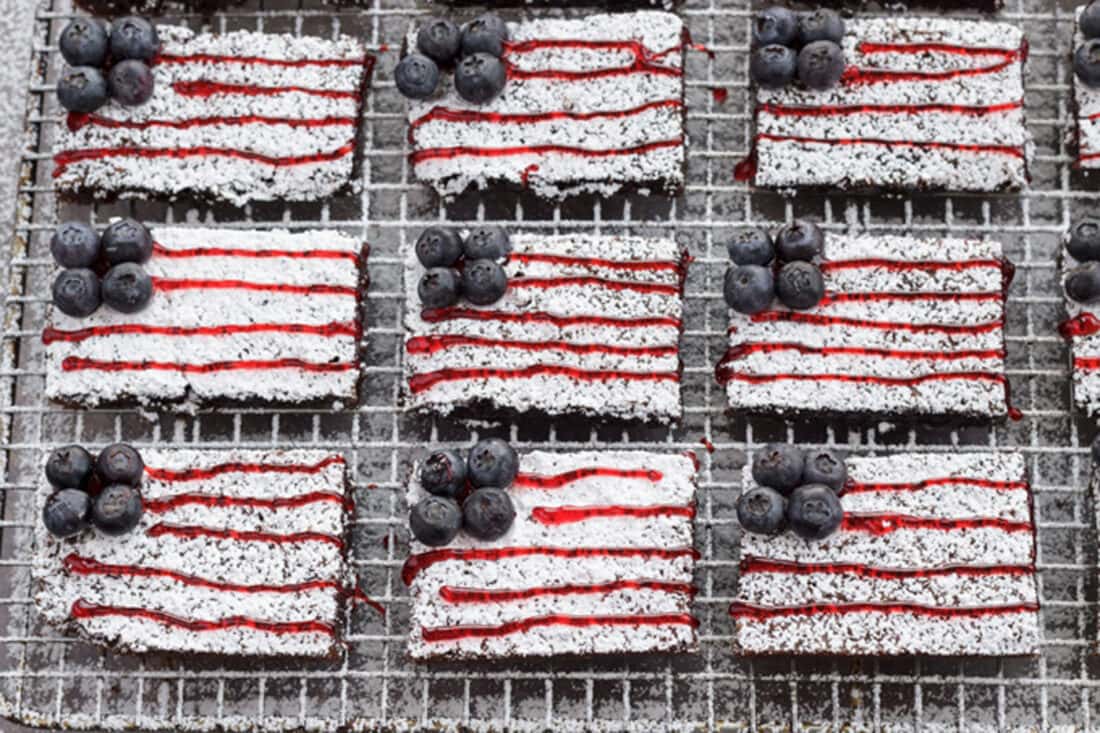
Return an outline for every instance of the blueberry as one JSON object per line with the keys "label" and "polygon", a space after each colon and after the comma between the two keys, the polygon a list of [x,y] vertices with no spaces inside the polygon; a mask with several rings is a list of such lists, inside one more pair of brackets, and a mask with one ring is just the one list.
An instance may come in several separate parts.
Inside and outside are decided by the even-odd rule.
{"label": "blueberry", "polygon": [[124,218],[113,221],[102,234],[102,245],[104,254],[108,262],[113,265],[129,262],[144,263],[151,257],[153,250],[153,240],[151,232],[141,223],[131,218]]}
{"label": "blueberry", "polygon": [[50,454],[45,467],[46,478],[52,487],[60,489],[68,488],[86,490],[90,484],[94,471],[94,461],[89,452],[79,445],[68,445],[56,449]]}
{"label": "blueberry", "polygon": [[496,260],[505,257],[511,250],[510,236],[503,227],[487,225],[480,225],[473,228],[465,240],[463,247],[463,251],[466,258],[471,260],[482,259],[489,259]]}
{"label": "blueberry", "polygon": [[66,62],[72,66],[86,66],[103,67],[108,53],[108,34],[103,24],[94,18],[78,17],[70,21],[61,32],[59,39],[59,50]]}
{"label": "blueberry", "polygon": [[140,485],[144,471],[144,462],[137,450],[128,444],[116,443],[103,448],[96,461],[96,471],[104,484],[123,484],[135,486]]}
{"label": "blueberry", "polygon": [[89,495],[83,491],[69,488],[56,491],[48,497],[43,508],[42,517],[46,529],[53,535],[60,538],[67,538],[78,534],[88,529],[92,505],[92,501]]}
{"label": "blueberry", "polygon": [[467,462],[467,473],[470,483],[475,487],[506,487],[511,485],[518,473],[518,456],[515,450],[504,440],[497,438],[481,440],[471,448]]}
{"label": "blueberry", "polygon": [[774,44],[760,47],[751,53],[749,70],[751,79],[759,86],[766,89],[778,89],[782,88],[795,79],[798,68],[798,56],[794,50],[786,46]]}
{"label": "blueberry", "polygon": [[103,106],[107,102],[109,94],[107,81],[100,69],[90,66],[79,66],[68,69],[57,81],[57,93],[60,104],[68,111],[82,113],[91,113]]}
{"label": "blueberry", "polygon": [[394,79],[397,87],[401,94],[408,98],[422,100],[431,97],[435,92],[440,80],[440,71],[437,63],[428,57],[418,53],[411,53],[401,59],[394,71]]}
{"label": "blueberry", "polygon": [[1100,262],[1089,262],[1070,271],[1065,280],[1065,292],[1075,302],[1086,304],[1100,302]]}
{"label": "blueberry", "polygon": [[463,57],[456,66],[454,80],[455,88],[460,97],[469,103],[484,104],[494,98],[505,87],[506,75],[504,66],[500,59],[486,53],[479,52]]}
{"label": "blueberry", "polygon": [[509,531],[515,518],[515,509],[508,492],[503,489],[494,487],[478,488],[468,496],[463,505],[464,530],[475,538],[485,541],[497,540]]}
{"label": "blueberry", "polygon": [[419,476],[421,486],[431,494],[453,498],[457,498],[465,486],[467,472],[465,460],[459,452],[454,450],[440,450],[431,454],[421,466]]}
{"label": "blueberry", "polygon": [[753,46],[758,47],[773,45],[790,46],[794,44],[798,36],[799,30],[799,21],[797,15],[790,9],[780,6],[769,6],[757,12],[753,19],[752,30],[752,38]]}
{"label": "blueberry", "polygon": [[809,484],[797,488],[791,493],[787,510],[788,524],[795,533],[804,539],[819,540],[829,536],[837,530],[843,518],[843,509],[835,492],[827,486],[818,484]]}
{"label": "blueberry", "polygon": [[1100,88],[1100,38],[1086,41],[1076,49],[1074,56],[1074,68],[1076,75],[1081,82],[1089,87]]}
{"label": "blueberry", "polygon": [[420,262],[425,268],[446,267],[452,267],[462,255],[463,247],[462,239],[457,230],[448,227],[434,226],[424,230],[419,237],[415,245],[415,251]]}
{"label": "blueberry", "polygon": [[845,61],[843,52],[839,44],[832,41],[815,41],[804,46],[797,56],[798,79],[808,88],[814,90],[826,90],[835,86],[840,80],[845,70]]}
{"label": "blueberry", "polygon": [[767,232],[759,228],[751,228],[742,230],[734,236],[727,249],[731,260],[738,265],[767,265],[774,259],[774,248],[772,239]]}
{"label": "blueberry", "polygon": [[824,296],[824,280],[820,269],[812,263],[801,261],[795,261],[783,265],[776,279],[776,292],[781,302],[792,310],[807,310],[817,305]]}
{"label": "blueberry", "polygon": [[752,466],[752,477],[757,484],[775,489],[785,495],[801,483],[804,469],[805,457],[802,449],[790,444],[769,444],[756,454]]}
{"label": "blueberry", "polygon": [[129,314],[138,312],[146,307],[152,296],[153,290],[153,280],[140,264],[132,263],[124,263],[112,267],[103,278],[101,288],[103,302],[115,311]]}
{"label": "blueberry", "polygon": [[840,45],[845,31],[845,23],[839,14],[834,10],[826,8],[821,8],[802,14],[799,20],[799,40],[804,45],[818,41],[830,41]]}
{"label": "blueberry", "polygon": [[484,259],[466,261],[462,276],[462,289],[464,297],[475,305],[489,305],[499,300],[504,294],[507,289],[507,277],[501,265],[494,260]]}
{"label": "blueberry", "polygon": [[780,261],[787,262],[800,260],[809,261],[822,254],[824,246],[824,235],[821,229],[811,221],[797,220],[782,227],[776,235],[776,248]]}
{"label": "blueberry", "polygon": [[735,265],[726,270],[723,293],[727,305],[735,311],[747,315],[752,315],[765,310],[771,305],[774,295],[774,280],[771,268],[759,265]]}
{"label": "blueberry", "polygon": [[757,486],[741,494],[737,502],[736,508],[739,522],[745,531],[756,534],[775,534],[785,526],[787,500],[773,488]]}
{"label": "blueberry", "polygon": [[56,308],[67,315],[80,318],[87,317],[97,310],[101,302],[100,282],[94,271],[85,268],[63,269],[55,278],[52,288],[52,302]]}
{"label": "blueberry", "polygon": [[1100,37],[1100,1],[1092,0],[1085,8],[1079,17],[1078,22],[1079,28],[1083,35],[1088,39]]}
{"label": "blueberry", "polygon": [[453,269],[442,267],[427,269],[420,279],[417,290],[422,306],[426,308],[445,308],[453,305],[458,301],[460,286],[458,274]]}
{"label": "blueberry", "polygon": [[438,64],[444,66],[451,64],[458,55],[461,39],[461,32],[456,24],[445,18],[429,18],[419,29],[417,37],[417,48],[420,53],[430,58]]}
{"label": "blueberry", "polygon": [[1067,244],[1067,250],[1072,257],[1080,262],[1095,261],[1100,261],[1100,221],[1093,219],[1085,219],[1074,226],[1070,231],[1070,235]]}
{"label": "blueberry", "polygon": [[159,49],[160,43],[155,26],[147,18],[136,16],[127,16],[114,21],[111,26],[110,35],[110,49],[112,57],[117,61],[131,59],[146,61],[153,59]]}
{"label": "blueberry", "polygon": [[154,81],[153,74],[149,66],[141,61],[130,59],[115,64],[111,69],[108,76],[108,81],[111,97],[121,105],[130,107],[142,105],[151,98],[154,90]]}
{"label": "blueberry", "polygon": [[91,226],[86,223],[78,221],[68,221],[59,225],[52,236],[50,243],[51,254],[56,262],[63,267],[76,268],[91,268],[99,258],[100,250],[100,236]]}
{"label": "blueberry", "polygon": [[135,486],[124,484],[110,484],[102,489],[93,502],[91,513],[91,522],[103,535],[118,536],[128,533],[138,525],[143,513],[143,504],[140,492]]}
{"label": "blueberry", "polygon": [[802,484],[823,484],[838,492],[844,488],[847,477],[847,471],[845,461],[833,452],[828,450],[814,450],[806,453],[802,479]]}
{"label": "blueberry", "polygon": [[461,35],[461,49],[464,56],[477,53],[485,53],[499,58],[503,54],[505,42],[508,38],[508,30],[506,24],[501,17],[493,13],[486,13],[479,16],[464,26]]}
{"label": "blueberry", "polygon": [[409,515],[409,526],[414,537],[423,544],[434,547],[442,546],[451,542],[457,535],[462,526],[462,511],[459,505],[454,499],[435,495],[424,497],[411,508]]}

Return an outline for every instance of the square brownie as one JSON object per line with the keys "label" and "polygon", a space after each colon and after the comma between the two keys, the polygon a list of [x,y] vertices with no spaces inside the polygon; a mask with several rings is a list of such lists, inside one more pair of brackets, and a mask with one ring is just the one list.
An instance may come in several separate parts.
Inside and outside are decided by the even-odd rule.
{"label": "square brownie", "polygon": [[153,296],[144,310],[128,316],[104,305],[87,318],[72,317],[51,306],[44,334],[47,397],[63,403],[88,407],[119,403],[163,404],[183,402],[208,403],[259,401],[297,404],[331,399],[355,403],[360,369],[360,302],[366,287],[366,246],[338,232],[158,227],[152,230],[155,251],[144,267],[153,279]]}
{"label": "square brownie", "polygon": [[[734,627],[734,651],[740,654],[945,655],[1029,655],[1038,653],[1040,637],[1039,601],[1035,567],[1035,534],[1031,493],[1022,453],[979,453],[907,454],[847,460],[849,479],[840,499],[845,515],[839,530],[822,541],[806,540],[789,531],[775,536],[742,533],[739,589],[731,609]],[[743,491],[755,487],[750,466],[745,467]]]}
{"label": "square brownie", "polygon": [[[672,652],[691,651],[696,647],[696,621],[691,612],[694,568],[693,527],[696,469],[692,456],[647,452],[589,451],[569,453],[532,452],[520,456],[518,478],[508,490],[517,512],[511,530],[497,541],[484,542],[462,533],[447,547],[431,548],[414,540],[402,574],[412,597],[408,653],[416,660]],[[410,507],[424,495],[414,470],[408,496]]]}

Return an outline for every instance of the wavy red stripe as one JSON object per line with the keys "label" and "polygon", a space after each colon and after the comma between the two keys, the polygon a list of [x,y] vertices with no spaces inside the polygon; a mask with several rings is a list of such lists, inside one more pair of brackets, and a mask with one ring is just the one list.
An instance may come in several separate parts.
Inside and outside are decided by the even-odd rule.
{"label": "wavy red stripe", "polygon": [[895,260],[883,258],[859,258],[847,260],[832,260],[821,263],[820,268],[823,272],[867,268],[880,268],[889,270],[904,271],[914,270],[919,271],[929,271],[946,270],[957,271],[992,268],[1001,270],[1004,264],[1002,260],[992,259],[982,259],[954,261],[950,260],[930,261],[913,261]]}
{"label": "wavy red stripe", "polygon": [[1029,565],[1017,566],[949,566],[929,568],[909,569],[884,568],[854,563],[805,563],[761,558],[749,556],[741,560],[740,569],[741,575],[754,573],[805,574],[836,574],[855,575],[860,577],[887,580],[895,580],[947,576],[977,577],[1000,576],[1026,576],[1035,574],[1035,568]]}
{"label": "wavy red stripe", "polygon": [[149,324],[120,324],[105,326],[97,326],[71,330],[62,330],[48,327],[44,330],[42,338],[44,345],[62,341],[69,342],[80,342],[93,337],[140,334],[148,335],[190,337],[195,336],[225,336],[237,334],[271,332],[315,335],[328,337],[343,336],[358,337],[359,327],[354,322],[334,322],[327,324],[301,324],[259,323],[188,327],[172,326],[161,326]]}
{"label": "wavy red stripe", "polygon": [[490,368],[443,369],[415,374],[409,378],[408,383],[411,392],[418,393],[428,390],[441,383],[481,379],[526,379],[538,376],[560,376],[579,381],[611,381],[615,380],[656,382],[661,381],[679,381],[680,377],[678,372],[636,372],[617,370],[590,370],[560,365],[544,365],[538,364],[516,369]]}
{"label": "wavy red stripe", "polygon": [[600,344],[577,344],[564,341],[545,341],[539,342],[517,341],[469,336],[443,334],[411,338],[406,341],[406,353],[419,355],[432,354],[459,347],[505,348],[536,352],[543,351],[559,351],[576,354],[590,354],[597,353],[624,356],[645,356],[660,357],[675,356],[678,352],[677,346],[654,347],[631,347]]}
{"label": "wavy red stripe", "polygon": [[791,142],[801,144],[814,144],[844,146],[859,145],[894,148],[910,148],[954,151],[981,154],[985,153],[1006,155],[1023,159],[1025,155],[1023,147],[989,144],[972,144],[937,141],[923,141],[893,140],[874,138],[817,138],[805,136],[785,135],[770,133],[757,133],[756,141]]}
{"label": "wavy red stripe", "polygon": [[292,358],[272,360],[245,360],[202,363],[182,363],[145,360],[135,361],[120,361],[98,360],[75,357],[67,357],[61,363],[63,371],[75,371],[86,370],[110,372],[143,371],[173,371],[200,374],[234,371],[292,369],[317,373],[330,373],[357,370],[359,365],[354,362],[332,362],[316,363]]}
{"label": "wavy red stripe", "polygon": [[172,536],[187,539],[206,538],[244,542],[257,542],[273,544],[296,544],[310,542],[318,542],[330,544],[343,548],[344,543],[341,538],[319,532],[300,532],[284,534],[194,526],[182,526],[158,524],[147,529],[146,534],[153,537]]}
{"label": "wavy red stripe", "polygon": [[901,491],[919,491],[933,486],[958,485],[973,486],[973,487],[1007,491],[1028,489],[1028,483],[1024,481],[1003,481],[980,478],[958,477],[941,477],[925,479],[920,481],[901,483],[867,483],[854,481],[849,479],[844,488],[844,494]]}
{"label": "wavy red stripe", "polygon": [[330,67],[360,67],[365,65],[370,57],[357,58],[351,59],[331,58],[281,59],[253,56],[223,55],[203,53],[185,54],[187,55],[159,53],[154,59],[153,64],[223,63],[227,64],[260,65],[289,68],[298,68],[311,66]]}
{"label": "wavy red stripe", "polygon": [[986,105],[922,104],[850,105],[824,105],[811,107],[793,106],[771,103],[758,105],[758,111],[776,116],[811,117],[823,117],[862,114],[916,114],[937,112],[970,116],[981,116],[1019,109],[1023,108],[1023,101]]}
{"label": "wavy red stripe", "polygon": [[243,627],[274,634],[321,633],[332,636],[336,635],[335,629],[329,624],[316,620],[292,622],[272,622],[259,620],[243,616],[233,616],[217,620],[186,619],[163,612],[143,608],[97,605],[78,600],[72,605],[71,614],[74,618],[83,619],[112,616],[119,616],[149,620],[162,624],[195,632],[214,631]]}
{"label": "wavy red stripe", "polygon": [[509,254],[509,260],[518,262],[531,263],[543,263],[566,266],[578,266],[595,267],[633,271],[658,271],[679,272],[684,269],[684,264],[679,261],[631,261],[549,254],[543,253],[524,252]]}
{"label": "wavy red stripe", "polygon": [[518,488],[539,489],[556,489],[585,479],[599,477],[627,479],[640,479],[658,483],[663,479],[663,475],[660,471],[649,469],[626,469],[607,467],[585,467],[554,475],[541,475],[520,473],[513,482],[513,486]]}
{"label": "wavy red stripe", "polygon": [[661,614],[647,616],[641,615],[619,616],[579,616],[553,615],[529,618],[510,622],[496,626],[462,626],[427,628],[422,629],[422,639],[428,643],[451,641],[473,638],[497,638],[548,626],[590,627],[597,626],[631,626],[635,627],[684,625],[696,628],[699,622],[689,614]]}
{"label": "wavy red stripe", "polygon": [[146,466],[145,473],[151,478],[161,481],[171,481],[175,482],[186,481],[205,480],[229,473],[249,473],[254,474],[265,473],[288,474],[318,474],[331,465],[345,465],[345,460],[342,456],[332,455],[314,464],[288,464],[229,462],[207,467],[176,470]]}
{"label": "wavy red stripe", "polygon": [[900,301],[906,302],[923,301],[937,301],[956,302],[960,301],[975,302],[1000,301],[1004,299],[1004,294],[1001,290],[996,292],[827,292],[820,304],[826,306],[834,303]]}
{"label": "wavy red stripe", "polygon": [[298,93],[326,98],[359,100],[361,96],[358,90],[334,90],[313,88],[290,85],[274,87],[268,87],[246,84],[238,84],[197,80],[195,81],[177,81],[172,84],[173,91],[183,96],[204,98],[221,94],[231,94],[247,96],[274,96],[291,93]]}
{"label": "wavy red stripe", "polygon": [[592,276],[562,276],[557,277],[533,278],[511,278],[508,283],[509,288],[526,288],[547,289],[574,286],[592,286],[614,291],[631,291],[649,294],[659,294],[676,296],[680,294],[680,285],[633,281],[621,281]]}
{"label": "wavy red stripe", "polygon": [[227,157],[265,164],[275,167],[288,167],[333,161],[352,154],[355,148],[354,143],[349,143],[333,151],[306,155],[279,157],[231,148],[220,148],[205,146],[189,148],[144,148],[129,146],[123,146],[112,148],[97,148],[74,150],[63,150],[54,156],[55,168],[52,176],[59,177],[71,165],[88,160],[98,160],[119,157],[162,158]]}
{"label": "wavy red stripe", "polygon": [[909,377],[890,377],[870,375],[830,374],[826,373],[806,374],[781,373],[769,374],[748,374],[726,369],[723,374],[723,383],[730,381],[739,381],[758,384],[776,381],[811,381],[861,383],[871,383],[887,386],[910,387],[929,382],[962,380],[969,381],[986,381],[1006,384],[1007,380],[1003,374],[991,372],[941,372]]}
{"label": "wavy red stripe", "polygon": [[603,506],[587,505],[587,506],[534,507],[531,511],[531,518],[538,523],[553,526],[578,523],[594,519],[609,518],[684,517],[689,519],[695,517],[695,507],[678,505],[640,506],[611,505]]}
{"label": "wavy red stripe", "polygon": [[333,295],[358,296],[358,288],[347,286],[340,286],[323,283],[304,285],[281,283],[264,283],[232,279],[219,280],[215,279],[171,279],[158,277],[153,279],[154,288],[163,291],[171,291],[204,289],[225,290],[230,289],[310,295]]}
{"label": "wavy red stripe", "polygon": [[69,130],[75,132],[89,125],[102,128],[140,130],[155,128],[182,129],[219,125],[226,126],[241,126],[257,124],[270,125],[280,125],[295,128],[315,128],[335,126],[353,126],[358,123],[355,117],[330,116],[321,118],[295,118],[254,115],[198,117],[194,118],[178,119],[120,120],[93,114],[69,112],[66,123]]}
{"label": "wavy red stripe", "polygon": [[939,618],[976,618],[988,616],[1007,615],[1038,611],[1038,604],[1024,603],[1001,606],[975,607],[934,607],[917,604],[897,603],[812,604],[789,607],[760,607],[738,602],[730,606],[730,615],[735,618],[743,618],[758,621],[781,617],[827,615],[857,613],[900,613]]}
{"label": "wavy red stripe", "polygon": [[266,249],[260,250],[244,248],[210,247],[176,248],[169,248],[154,242],[154,254],[160,257],[171,258],[216,257],[235,257],[260,259],[275,258],[314,259],[341,259],[356,263],[360,262],[360,254],[341,250],[327,249],[294,250],[274,249]]}
{"label": "wavy red stripe", "polygon": [[604,326],[620,328],[681,327],[681,320],[670,317],[633,318],[617,318],[594,315],[561,316],[538,311],[514,313],[463,308],[442,308],[422,311],[421,318],[426,322],[435,323],[451,320],[473,320],[530,323],[547,323],[561,327],[580,325]]}
{"label": "wavy red stripe", "polygon": [[438,148],[426,148],[413,151],[410,155],[410,163],[414,166],[427,160],[444,159],[451,159],[463,157],[480,157],[495,158],[528,155],[547,155],[551,154],[593,158],[600,158],[620,156],[641,155],[657,150],[680,146],[684,143],[681,137],[673,140],[656,141],[627,148],[615,149],[591,149],[555,144],[493,148],[467,147],[462,146]]}
{"label": "wavy red stripe", "polygon": [[524,600],[537,597],[597,594],[604,594],[627,590],[646,591],[653,591],[694,596],[696,590],[692,584],[649,580],[618,580],[613,582],[585,585],[569,585],[538,587],[512,590],[504,589],[494,589],[490,590],[441,586],[439,593],[440,597],[447,602],[455,604],[472,603],[497,603]]}
{"label": "wavy red stripe", "polygon": [[215,496],[202,494],[182,494],[163,499],[145,499],[143,503],[145,511],[155,513],[164,513],[183,506],[198,505],[215,508],[243,507],[269,509],[298,508],[318,503],[345,504],[345,498],[340,495],[327,492],[312,492],[290,497],[267,498],[253,497],[240,497],[220,495]]}
{"label": "wavy red stripe", "polygon": [[979,518],[954,519],[916,517],[897,514],[858,514],[846,513],[840,527],[846,531],[883,535],[902,530],[922,530],[945,531],[986,529],[990,528],[1010,532],[1033,532],[1033,525],[1028,522],[1016,522],[1004,519],[987,517]]}
{"label": "wavy red stripe", "polygon": [[718,369],[727,368],[731,362],[745,357],[753,353],[767,353],[793,351],[807,355],[821,355],[825,356],[848,355],[906,359],[954,360],[971,358],[978,359],[1004,358],[1004,352],[1000,349],[951,351],[880,349],[868,347],[815,347],[793,342],[745,342],[729,348],[724,358],[719,362]]}
{"label": "wavy red stripe", "polygon": [[881,330],[894,330],[921,333],[939,333],[955,335],[986,333],[1003,329],[1003,323],[999,320],[984,324],[968,325],[918,324],[893,321],[880,321],[832,316],[826,316],[821,314],[780,311],[769,311],[751,316],[752,322],[790,322],[808,325],[831,326],[840,326]]}

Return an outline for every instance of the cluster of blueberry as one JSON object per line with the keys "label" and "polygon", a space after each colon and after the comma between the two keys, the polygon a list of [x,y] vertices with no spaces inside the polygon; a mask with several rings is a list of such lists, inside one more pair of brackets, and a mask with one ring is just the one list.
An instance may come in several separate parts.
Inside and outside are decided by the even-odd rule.
{"label": "cluster of blueberry", "polygon": [[1085,38],[1085,42],[1075,49],[1074,60],[1074,67],[1075,73],[1079,80],[1087,86],[1100,88],[1100,0],[1092,0],[1080,15],[1078,22],[1079,29]]}
{"label": "cluster of blueberry", "polygon": [[1070,255],[1081,264],[1070,271],[1065,278],[1065,288],[1067,296],[1076,302],[1090,304],[1100,302],[1100,221],[1093,219],[1087,219],[1072,227],[1066,246]]}
{"label": "cluster of blueberry", "polygon": [[824,539],[837,530],[843,518],[843,511],[838,496],[847,482],[847,470],[843,459],[827,449],[805,452],[796,446],[785,444],[767,445],[754,459],[752,470],[753,479],[758,485],[740,496],[736,506],[739,522],[744,530],[751,533],[771,535],[789,527],[798,536],[811,540]]}
{"label": "cluster of blueberry", "polygon": [[815,90],[827,90],[839,82],[845,70],[845,58],[840,44],[845,31],[844,20],[832,9],[819,9],[799,15],[783,6],[771,6],[761,10],[755,15],[752,28],[753,51],[750,60],[750,76],[758,86],[769,89],[782,88],[797,78],[805,87]]}
{"label": "cluster of blueberry", "polygon": [[495,226],[477,226],[464,239],[457,229],[446,227],[431,227],[423,231],[416,243],[415,250],[420,263],[427,269],[418,284],[418,295],[425,308],[441,308],[454,305],[461,296],[476,305],[489,305],[500,299],[507,289],[507,277],[500,263],[511,250],[510,237],[503,228]]}
{"label": "cluster of blueberry", "polygon": [[53,535],[60,538],[72,537],[92,527],[109,536],[119,536],[127,533],[136,527],[143,513],[143,505],[140,489],[144,468],[143,460],[137,450],[127,444],[117,443],[105,447],[96,458],[80,445],[64,446],[53,451],[45,466],[46,479],[55,490],[46,500],[42,515],[45,527]]}
{"label": "cluster of blueberry", "polygon": [[778,296],[783,304],[793,310],[805,310],[816,306],[824,296],[824,278],[818,265],[812,261],[823,253],[824,245],[824,232],[812,222],[797,220],[781,228],[774,239],[763,229],[749,229],[738,234],[728,247],[729,255],[733,263],[726,272],[724,283],[724,296],[729,307],[740,313],[751,315],[770,308],[774,296]]}
{"label": "cluster of blueberry", "polygon": [[115,221],[100,235],[88,224],[77,221],[63,222],[55,231],[51,240],[51,252],[55,260],[63,269],[53,281],[52,296],[54,306],[67,315],[83,318],[95,312],[102,303],[121,313],[134,313],[144,308],[152,296],[154,282],[141,265],[151,257],[153,249],[152,235],[146,227],[136,220],[126,218]]}
{"label": "cluster of blueberry", "polygon": [[90,114],[112,99],[125,106],[139,106],[152,98],[154,79],[149,63],[156,56],[160,44],[155,26],[147,19],[135,15],[115,20],[108,29],[98,19],[81,17],[73,20],[63,29],[59,41],[59,50],[71,67],[58,79],[57,92],[60,103],[67,111]]}
{"label": "cluster of blueberry", "polygon": [[394,76],[397,87],[404,96],[415,99],[427,99],[435,94],[441,78],[441,68],[454,68],[454,88],[462,99],[474,104],[483,104],[494,98],[505,87],[506,71],[502,57],[508,36],[507,26],[500,16],[486,12],[460,28],[454,22],[443,18],[430,18],[421,27],[417,36],[417,51],[406,55],[396,67]]}
{"label": "cluster of blueberry", "polygon": [[450,543],[462,529],[478,540],[491,541],[500,538],[510,529],[515,517],[515,509],[507,490],[518,474],[518,455],[508,443],[500,439],[486,439],[473,446],[466,459],[456,450],[443,450],[432,453],[421,467],[419,477],[422,487],[430,494],[412,507],[409,516],[410,529],[414,537],[425,545],[436,547]]}

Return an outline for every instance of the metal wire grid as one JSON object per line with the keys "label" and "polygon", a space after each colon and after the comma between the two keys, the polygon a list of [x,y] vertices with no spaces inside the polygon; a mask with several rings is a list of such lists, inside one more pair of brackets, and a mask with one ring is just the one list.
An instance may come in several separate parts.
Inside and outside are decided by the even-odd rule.
{"label": "metal wire grid", "polygon": [[[522,194],[467,195],[446,206],[410,179],[401,102],[389,79],[410,17],[423,11],[407,0],[379,0],[358,11],[267,0],[207,19],[213,28],[358,34],[380,55],[366,113],[366,156],[358,192],[319,204],[234,207],[146,202],[63,208],[64,216],[135,215],[149,222],[217,223],[227,226],[327,227],[364,237],[372,243],[365,379],[359,406],[329,410],[256,408],[159,414],[114,410],[70,411],[45,402],[40,334],[49,279],[48,234],[59,217],[47,162],[60,115],[51,94],[57,66],[55,40],[70,12],[65,0],[46,0],[36,13],[28,116],[15,236],[2,273],[7,283],[0,343],[0,409],[7,459],[0,491],[0,713],[11,719],[48,728],[194,730],[482,729],[543,730],[786,730],[1091,729],[1097,716],[1098,665],[1090,656],[1095,635],[1095,529],[1087,494],[1088,446],[1096,428],[1071,416],[1065,347],[1053,329],[1063,314],[1056,286],[1057,239],[1072,218],[1096,211],[1096,198],[1071,172],[1069,64],[1072,10],[1037,0],[1017,0],[1002,17],[1023,26],[1031,41],[1027,109],[1037,148],[1032,189],[1023,195],[894,197],[801,196],[790,201],[733,183],[730,169],[747,151],[751,122],[745,79],[749,11],[745,0],[691,0],[680,9],[695,39],[715,54],[692,53],[688,60],[689,186],[676,200],[627,195],[553,205]],[[313,446],[339,450],[348,457],[358,501],[351,555],[365,590],[388,608],[384,619],[365,607],[347,611],[349,655],[335,663],[261,663],[159,656],[112,655],[40,624],[30,599],[34,487],[43,452],[56,443],[75,441],[96,447],[124,437],[140,446],[270,447]],[[1036,659],[733,658],[727,607],[736,585],[736,532],[732,509],[743,463],[764,442],[788,439],[870,452],[1023,449],[1036,493],[1044,641]],[[428,442],[466,443],[488,434],[507,436],[522,447],[576,448],[612,444],[671,450],[695,449],[702,461],[697,532],[701,653],[688,656],[421,666],[402,658],[409,602],[398,573],[407,548],[401,489],[409,464]],[[787,422],[729,416],[711,370],[724,349],[726,318],[720,292],[728,229],[747,222],[772,227],[797,215],[820,219],[829,229],[988,236],[1001,239],[1019,268],[1008,306],[1009,377],[1024,420],[1006,425],[957,428],[831,420]],[[430,221],[471,219],[511,223],[535,230],[673,235],[696,257],[687,282],[683,424],[670,429],[563,419],[464,423],[398,412],[402,250]],[[163,18],[199,27],[203,18]]]}

